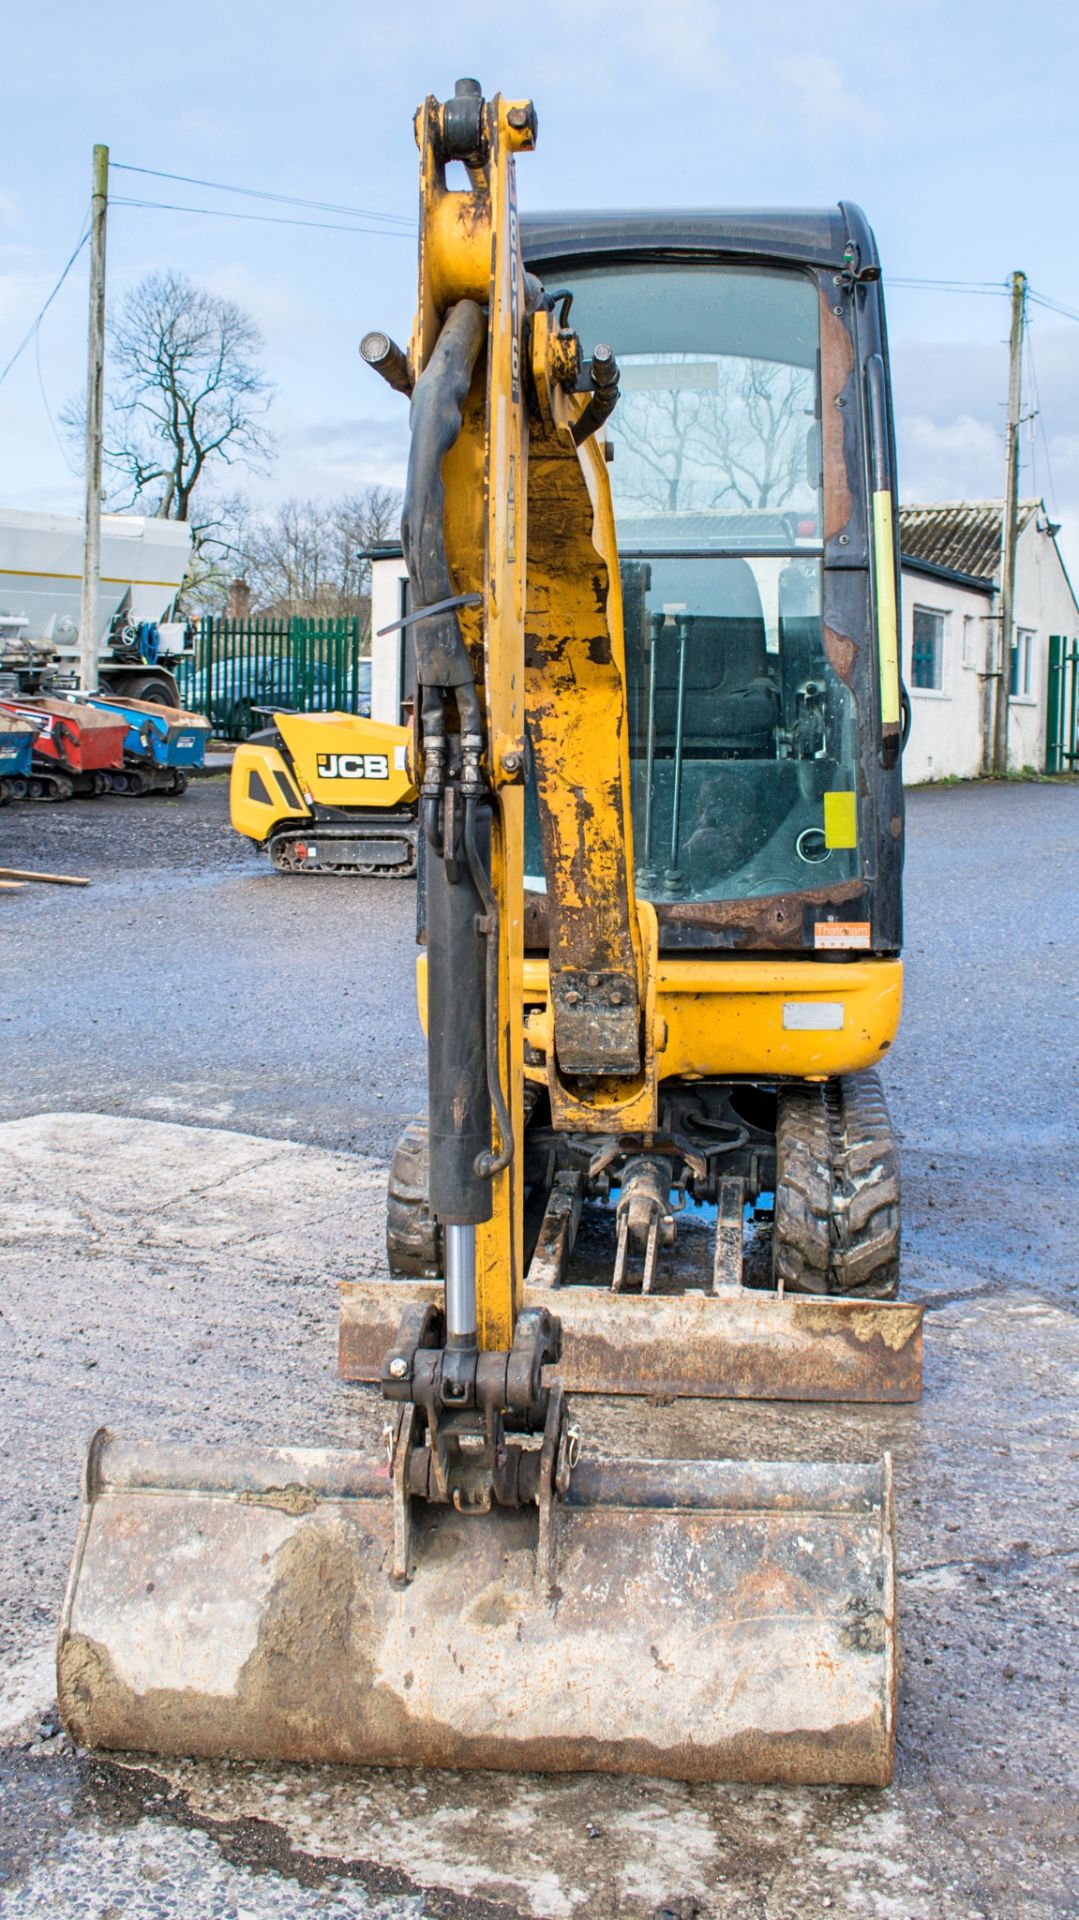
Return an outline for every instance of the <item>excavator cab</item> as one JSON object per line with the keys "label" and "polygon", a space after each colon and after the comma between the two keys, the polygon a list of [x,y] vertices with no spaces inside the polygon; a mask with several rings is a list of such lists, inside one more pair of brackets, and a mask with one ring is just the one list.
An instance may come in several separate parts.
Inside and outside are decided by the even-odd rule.
{"label": "excavator cab", "polygon": [[[877,255],[856,211],[773,216],[685,214],[518,219],[514,162],[536,143],[535,109],[466,82],[418,110],[421,216],[416,320],[407,350],[372,332],[362,356],[410,401],[412,432],[403,528],[417,684],[419,1002],[428,1042],[428,1109],[401,1141],[389,1179],[388,1278],[342,1284],[339,1371],[375,1387],[388,1418],[383,1449],[174,1449],[97,1435],[86,1468],[82,1519],[59,1639],[59,1696],[66,1727],[87,1745],[274,1758],[884,1785],[891,1776],[897,1655],[890,1463],[674,1457],[697,1398],[845,1402],[915,1399],[920,1389],[920,1311],[898,1301],[898,1169],[875,1067],[899,1022],[902,817],[891,434]],[[575,1396],[647,1395],[650,1457],[607,1456],[589,1447]],[[750,1221],[771,1221],[769,1257],[756,1260]]]}
{"label": "excavator cab", "polygon": [[[897,563],[891,538],[893,441],[879,263],[872,234],[856,206],[816,212],[674,213],[538,216],[522,223],[525,255],[584,338],[617,340],[621,396],[606,431],[620,563],[637,886],[658,908],[661,951],[899,952],[903,792],[898,767],[900,692],[893,634]],[[528,884],[543,892],[538,810],[530,808]]]}

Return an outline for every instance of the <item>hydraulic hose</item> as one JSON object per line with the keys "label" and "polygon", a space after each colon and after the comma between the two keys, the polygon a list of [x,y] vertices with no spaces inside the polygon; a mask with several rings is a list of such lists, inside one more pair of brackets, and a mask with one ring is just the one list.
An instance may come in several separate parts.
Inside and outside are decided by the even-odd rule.
{"label": "hydraulic hose", "polygon": [[[456,587],[450,576],[445,543],[445,497],[441,461],[457,439],[475,364],[486,333],[486,317],[478,302],[459,301],[449,310],[430,358],[414,389],[411,406],[411,438],[402,522],[402,542],[415,612],[456,596]],[[424,718],[428,718],[427,690],[453,690],[457,698],[462,734],[483,736],[482,713],[473,670],[455,608],[414,621],[417,684],[424,690]]]}
{"label": "hydraulic hose", "polygon": [[469,795],[465,802],[464,851],[472,881],[483,902],[486,925],[486,1010],[485,1029],[487,1085],[501,1143],[498,1152],[486,1148],[475,1160],[475,1173],[488,1179],[508,1167],[514,1156],[514,1142],[511,1117],[503,1093],[499,1055],[498,980],[500,918],[497,900],[486,865],[479,852],[476,839],[476,800]]}

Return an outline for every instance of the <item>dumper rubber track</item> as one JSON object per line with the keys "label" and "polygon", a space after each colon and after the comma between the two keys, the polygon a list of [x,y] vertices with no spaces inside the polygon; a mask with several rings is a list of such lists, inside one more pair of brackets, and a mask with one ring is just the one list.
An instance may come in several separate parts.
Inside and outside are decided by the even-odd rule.
{"label": "dumper rubber track", "polygon": [[[332,857],[335,838],[345,840],[350,847],[362,844],[363,835],[354,831],[351,835],[333,836],[316,826],[301,834],[294,832],[272,834],[268,843],[271,860],[276,871],[283,874],[316,874],[364,878],[413,879],[416,873],[416,852],[414,835],[409,835],[404,857],[393,861],[367,861]],[[312,841],[319,842],[330,851],[325,857],[312,857],[308,847]],[[405,842],[406,836],[385,828],[378,839]],[[305,850],[302,855],[296,849],[302,846]]]}
{"label": "dumper rubber track", "polygon": [[391,1164],[388,1185],[386,1241],[390,1273],[392,1278],[439,1278],[443,1272],[443,1239],[441,1231],[428,1210],[428,1131],[426,1118],[418,1118],[408,1125],[398,1141]]}
{"label": "dumper rubber track", "polygon": [[801,1085],[781,1088],[778,1105],[773,1266],[776,1278],[790,1291],[890,1299],[898,1292],[900,1231],[898,1154],[879,1074],[867,1070],[816,1086]]}
{"label": "dumper rubber track", "polygon": [[109,792],[130,797],[144,797],[151,794],[162,793],[172,795],[179,795],[185,792],[189,783],[189,775],[185,769],[148,767],[129,767],[110,775]]}
{"label": "dumper rubber track", "polygon": [[55,774],[35,771],[26,780],[26,797],[36,801],[49,803],[66,801],[72,798],[75,792],[75,784],[72,778],[60,773]]}

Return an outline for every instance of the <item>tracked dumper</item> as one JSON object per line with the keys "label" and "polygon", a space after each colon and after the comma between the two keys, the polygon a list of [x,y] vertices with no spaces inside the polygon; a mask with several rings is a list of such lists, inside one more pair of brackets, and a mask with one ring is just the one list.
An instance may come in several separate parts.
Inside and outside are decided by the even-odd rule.
{"label": "tracked dumper", "polygon": [[416,794],[407,760],[408,729],[343,712],[307,713],[275,711],[272,726],[236,749],[230,776],[230,811],[233,828],[266,849],[277,872],[408,878],[416,872]]}
{"label": "tracked dumper", "polygon": [[[422,1011],[428,1043],[428,1113],[404,1138],[390,1179],[390,1280],[342,1289],[340,1369],[386,1402],[386,1451],[173,1448],[97,1435],[59,1642],[59,1702],[68,1732],[88,1746],[372,1764],[635,1772],[693,1779],[887,1783],[892,1771],[896,1650],[893,1508],[889,1462],[660,1458],[671,1395],[684,1433],[696,1396],[821,1402],[911,1400],[920,1392],[920,1311],[899,1301],[896,1155],[875,1069],[894,1037],[900,1011],[901,732],[889,394],[876,251],[860,215],[576,217],[536,224],[521,237],[513,163],[536,142],[534,109],[466,83],[420,108],[421,221],[418,310],[409,352],[369,334],[364,357],[412,400],[403,536],[415,626]],[[572,1396],[650,1395],[656,1458],[594,1457],[583,1443]],[[745,1224],[767,1211],[773,1255],[763,1271]]]}

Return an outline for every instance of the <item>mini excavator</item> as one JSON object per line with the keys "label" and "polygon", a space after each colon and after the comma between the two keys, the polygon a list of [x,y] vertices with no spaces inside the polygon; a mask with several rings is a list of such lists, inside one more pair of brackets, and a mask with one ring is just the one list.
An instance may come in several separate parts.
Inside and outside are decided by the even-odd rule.
{"label": "mini excavator", "polygon": [[[534,108],[464,82],[417,113],[421,179],[418,309],[409,351],[368,334],[363,356],[410,400],[412,431],[403,527],[418,677],[411,769],[419,797],[420,1002],[428,1049],[428,1110],[403,1138],[390,1178],[388,1279],[342,1287],[339,1371],[379,1395],[389,1414],[384,1449],[164,1447],[97,1434],[85,1470],[82,1520],[59,1639],[59,1700],[68,1732],[88,1746],[388,1765],[631,1772],[680,1778],[885,1784],[891,1778],[897,1658],[890,1463],[661,1456],[664,1431],[692,1432],[701,1401],[912,1401],[920,1391],[920,1309],[899,1301],[896,1150],[876,1071],[899,1024],[903,705],[897,651],[893,442],[878,259],[859,211],[517,217],[514,164],[537,140]],[[647,1396],[656,1457],[601,1455],[588,1444],[589,1409],[622,1394]]]}

